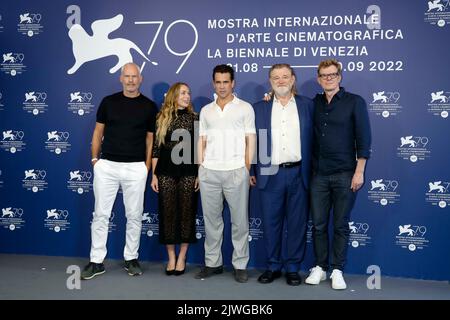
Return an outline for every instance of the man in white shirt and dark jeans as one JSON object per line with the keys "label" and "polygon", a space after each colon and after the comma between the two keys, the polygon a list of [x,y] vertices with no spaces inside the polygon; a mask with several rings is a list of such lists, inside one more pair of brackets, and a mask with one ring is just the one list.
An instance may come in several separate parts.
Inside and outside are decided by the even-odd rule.
{"label": "man in white shirt and dark jeans", "polygon": [[223,273],[223,261],[221,249],[223,240],[223,199],[227,201],[229,207],[232,227],[232,241],[234,249],[232,259],[235,280],[239,282],[247,282],[248,278],[246,269],[249,258],[249,246],[248,241],[249,229],[248,208],[249,186],[249,171],[254,152],[256,135],[254,120],[254,111],[250,104],[238,98],[233,93],[234,83],[234,71],[229,65],[217,65],[213,71],[213,84],[218,98],[201,109],[200,117],[198,152],[200,166],[198,171],[206,236],[204,245],[205,249],[205,265],[196,276],[197,279],[203,279],[215,274]]}

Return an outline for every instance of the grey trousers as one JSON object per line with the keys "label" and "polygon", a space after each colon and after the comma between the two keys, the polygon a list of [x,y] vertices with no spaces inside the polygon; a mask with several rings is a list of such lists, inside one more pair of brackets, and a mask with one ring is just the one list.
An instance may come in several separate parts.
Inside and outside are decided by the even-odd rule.
{"label": "grey trousers", "polygon": [[205,231],[206,236],[204,244],[205,252],[205,265],[209,267],[217,267],[223,265],[223,259],[221,250],[223,239],[223,205],[224,197],[227,202],[230,210],[232,239],[233,247],[232,264],[235,269],[246,269],[249,258],[249,245],[248,241],[249,229],[248,208],[249,186],[249,173],[246,167],[227,171],[210,170],[200,166],[198,175],[200,184],[201,199],[204,219]]}

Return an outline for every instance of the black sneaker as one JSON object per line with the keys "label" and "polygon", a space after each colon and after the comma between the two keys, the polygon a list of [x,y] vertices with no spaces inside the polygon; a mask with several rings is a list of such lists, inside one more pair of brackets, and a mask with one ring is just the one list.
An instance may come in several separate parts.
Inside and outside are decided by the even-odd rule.
{"label": "black sneaker", "polygon": [[143,272],[137,259],[134,259],[130,260],[126,260],[124,265],[124,269],[127,271],[130,276],[133,276],[142,275]]}
{"label": "black sneaker", "polygon": [[201,268],[200,272],[195,275],[195,278],[198,279],[202,279],[207,278],[213,275],[223,273],[223,266],[213,267],[209,267],[205,266]]}
{"label": "black sneaker", "polygon": [[89,262],[89,264],[85,266],[85,267],[81,273],[81,279],[83,280],[87,280],[91,279],[96,276],[101,274],[105,273],[105,269],[103,263],[97,263]]}

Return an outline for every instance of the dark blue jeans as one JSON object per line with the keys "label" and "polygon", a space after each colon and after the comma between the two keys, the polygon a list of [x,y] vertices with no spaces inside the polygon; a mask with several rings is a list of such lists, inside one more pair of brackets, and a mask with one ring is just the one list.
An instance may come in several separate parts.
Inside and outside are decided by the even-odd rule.
{"label": "dark blue jeans", "polygon": [[351,211],[354,205],[356,197],[356,193],[351,190],[351,182],[354,172],[343,172],[330,175],[322,175],[314,174],[311,183],[311,213],[313,225],[313,237],[316,262],[323,270],[328,270],[329,262],[329,241],[328,228],[330,217],[330,211],[333,210],[333,229],[332,252],[330,264],[332,269],[336,269],[343,270],[346,261],[346,257],[349,234],[349,228],[348,224]]}

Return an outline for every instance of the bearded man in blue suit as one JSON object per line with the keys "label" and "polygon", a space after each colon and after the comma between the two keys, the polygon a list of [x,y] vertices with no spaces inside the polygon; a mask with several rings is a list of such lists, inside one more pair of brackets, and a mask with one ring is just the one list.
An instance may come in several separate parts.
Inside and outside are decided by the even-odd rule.
{"label": "bearded man in blue suit", "polygon": [[[257,147],[256,163],[252,167],[252,175],[249,182],[260,190],[265,244],[267,255],[267,270],[257,279],[261,283],[269,283],[282,276],[281,270],[284,266],[287,284],[296,286],[301,284],[301,278],[298,272],[305,253],[307,223],[309,211],[309,196],[308,192],[311,168],[311,163],[313,128],[312,118],[313,114],[313,103],[309,98],[297,95],[295,86],[296,78],[293,68],[287,64],[274,64],[269,71],[269,77],[273,93],[271,98],[254,104],[255,120],[257,135]],[[284,232],[284,223],[286,223],[287,232],[285,256],[283,258],[282,247]]]}

